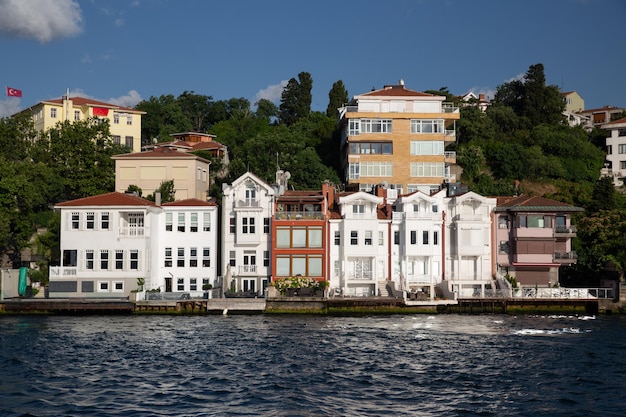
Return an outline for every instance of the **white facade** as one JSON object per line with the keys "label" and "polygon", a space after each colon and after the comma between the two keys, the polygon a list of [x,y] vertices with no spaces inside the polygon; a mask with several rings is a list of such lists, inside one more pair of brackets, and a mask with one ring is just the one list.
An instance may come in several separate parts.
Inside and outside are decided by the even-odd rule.
{"label": "white facade", "polygon": [[612,177],[615,185],[619,186],[623,185],[623,180],[626,176],[626,118],[602,125],[602,128],[607,131],[606,148],[607,146],[607,154],[606,158],[608,166],[602,171],[602,176],[608,176]]}
{"label": "white facade", "polygon": [[254,174],[247,172],[232,183],[223,185],[222,224],[222,259],[221,272],[224,279],[224,285],[226,290],[242,291],[255,293],[262,295],[272,273],[271,268],[271,222],[274,212],[275,190],[269,185]]}
{"label": "white facade", "polygon": [[445,251],[446,255],[445,264],[445,278],[448,283],[448,289],[455,292],[460,296],[474,296],[478,294],[484,294],[485,289],[491,287],[493,270],[492,239],[492,213],[498,201],[494,198],[486,198],[471,191],[460,195],[445,198]]}
{"label": "white facade", "polygon": [[341,219],[330,219],[329,236],[330,242],[329,246],[330,288],[332,294],[340,294],[352,296],[371,296],[384,294],[386,281],[389,277],[389,220],[378,218],[378,206],[384,203],[384,199],[365,192],[357,192],[338,199]]}
{"label": "white facade", "polygon": [[196,199],[190,199],[171,203],[166,203],[161,206],[163,212],[159,215],[158,224],[159,237],[156,246],[154,272],[150,277],[150,281],[146,280],[146,290],[158,289],[162,292],[187,292],[193,297],[201,296],[205,285],[216,286],[218,255],[217,237],[218,233],[218,207],[214,204]]}
{"label": "white facade", "polygon": [[445,189],[434,194],[428,195],[419,191],[399,198],[394,205],[392,227],[392,279],[397,282],[396,288],[423,293],[432,300],[435,295],[435,286],[442,281],[443,255],[444,246],[442,231]]}
{"label": "white facade", "polygon": [[160,209],[153,203],[138,197],[116,193],[108,194],[76,200],[59,204],[56,208],[61,212],[61,229],[60,234],[61,266],[50,266],[50,276],[49,293],[51,297],[115,298],[127,297],[137,287],[137,279],[150,275],[150,261],[153,251],[152,240],[153,234],[158,228],[158,214]]}
{"label": "white facade", "polygon": [[[138,279],[144,279],[144,290],[158,290],[162,292],[186,292],[196,296],[201,292],[204,278],[213,285],[216,275],[217,237],[217,206],[203,201],[192,199],[159,206],[154,203],[136,196],[115,192],[61,203],[55,208],[61,212],[61,247],[62,261],[60,266],[50,266],[49,297],[73,298],[127,298],[132,291],[138,290]],[[165,247],[173,248],[172,267],[166,267]],[[211,257],[209,266],[203,266],[203,252],[204,248],[210,248]],[[166,230],[169,213],[175,218],[174,231]],[[178,266],[178,248],[183,248],[183,266]],[[177,229],[180,212],[184,215],[184,229]],[[195,247],[197,260],[196,266],[192,266],[192,251]],[[192,279],[196,279],[196,288],[192,286]],[[198,219],[194,231],[194,218]],[[168,283],[167,278],[175,277]],[[178,283],[182,279],[182,288]]]}

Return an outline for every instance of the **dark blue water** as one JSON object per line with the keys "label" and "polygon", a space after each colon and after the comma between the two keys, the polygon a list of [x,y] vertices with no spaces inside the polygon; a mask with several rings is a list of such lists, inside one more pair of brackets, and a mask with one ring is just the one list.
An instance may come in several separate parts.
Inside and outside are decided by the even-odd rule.
{"label": "dark blue water", "polygon": [[534,316],[530,317],[434,315],[356,317],[257,316],[111,316],[62,317],[0,316],[0,416],[626,416],[626,317]]}

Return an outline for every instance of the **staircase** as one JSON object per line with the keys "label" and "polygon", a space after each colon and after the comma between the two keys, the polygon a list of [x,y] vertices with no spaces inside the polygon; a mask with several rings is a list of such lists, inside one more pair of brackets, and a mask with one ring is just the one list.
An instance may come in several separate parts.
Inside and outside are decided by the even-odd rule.
{"label": "staircase", "polygon": [[387,286],[388,281],[386,280],[381,280],[377,283],[379,294],[377,295],[384,297],[392,297],[392,295],[389,291],[388,287]]}

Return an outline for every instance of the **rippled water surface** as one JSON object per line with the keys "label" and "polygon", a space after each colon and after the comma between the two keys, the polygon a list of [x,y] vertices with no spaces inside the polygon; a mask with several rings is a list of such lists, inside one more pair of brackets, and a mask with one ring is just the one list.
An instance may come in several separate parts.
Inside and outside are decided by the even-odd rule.
{"label": "rippled water surface", "polygon": [[420,315],[361,317],[255,316],[96,316],[72,317],[0,316],[0,416],[626,416],[626,317],[533,316],[529,317],[496,316]]}

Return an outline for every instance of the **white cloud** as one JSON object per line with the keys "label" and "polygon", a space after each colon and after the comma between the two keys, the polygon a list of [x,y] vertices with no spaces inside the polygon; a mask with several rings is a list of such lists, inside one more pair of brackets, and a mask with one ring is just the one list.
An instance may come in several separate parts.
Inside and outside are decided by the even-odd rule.
{"label": "white cloud", "polygon": [[110,98],[107,102],[118,105],[126,107],[133,107],[141,101],[143,100],[140,94],[135,90],[130,90],[126,95],[116,98]]}
{"label": "white cloud", "polygon": [[513,81],[524,81],[525,73],[521,73],[517,75],[516,76],[505,81],[505,83],[509,83]]}
{"label": "white cloud", "polygon": [[37,40],[45,43],[57,38],[69,37],[82,32],[82,14],[79,4],[73,0],[0,0],[0,32],[10,36]]}
{"label": "white cloud", "polygon": [[16,97],[8,97],[0,101],[0,118],[8,117],[13,115],[17,113],[22,110],[21,103],[21,99]]}
{"label": "white cloud", "polygon": [[281,97],[282,93],[288,82],[287,80],[282,80],[279,84],[271,85],[257,92],[254,103],[255,104],[261,99],[266,99],[274,103],[274,104],[278,104]]}
{"label": "white cloud", "polygon": [[81,59],[81,63],[88,64],[92,63],[92,60],[89,54],[84,54],[82,58]]}
{"label": "white cloud", "polygon": [[496,89],[489,87],[478,87],[474,86],[476,87],[472,87],[467,91],[473,93],[477,96],[479,96],[479,94],[484,94],[484,95],[487,100],[491,100],[495,97]]}

